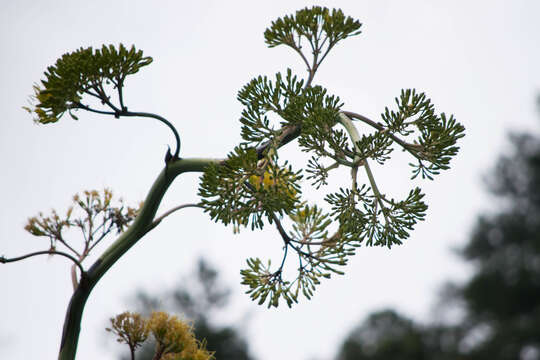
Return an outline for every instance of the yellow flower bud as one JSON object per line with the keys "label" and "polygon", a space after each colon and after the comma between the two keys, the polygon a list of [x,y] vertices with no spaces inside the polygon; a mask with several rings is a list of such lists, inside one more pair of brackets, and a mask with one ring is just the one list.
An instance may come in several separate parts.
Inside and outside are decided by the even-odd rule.
{"label": "yellow flower bud", "polygon": [[[279,185],[281,179],[277,178],[277,179],[267,170],[262,176],[254,175],[249,176],[249,183],[258,190],[262,189],[268,190]],[[287,191],[288,195],[292,197],[296,197],[297,192],[292,186],[288,186]],[[287,180],[291,178],[291,174],[286,170],[281,176],[283,180]]]}

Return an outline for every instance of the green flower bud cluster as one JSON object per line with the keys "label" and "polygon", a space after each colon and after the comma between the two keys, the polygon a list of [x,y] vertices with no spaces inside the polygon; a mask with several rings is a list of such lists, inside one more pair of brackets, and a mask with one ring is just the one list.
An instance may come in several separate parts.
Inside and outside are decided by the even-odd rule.
{"label": "green flower bud cluster", "polygon": [[[271,79],[265,76],[255,77],[239,91],[238,99],[244,107],[240,119],[243,142],[231,153],[223,164],[208,167],[202,179],[199,193],[202,197],[201,204],[214,220],[234,225],[235,230],[250,223],[252,229],[264,227],[265,222],[275,225],[283,241],[283,257],[278,267],[272,268],[272,262],[254,258],[247,259],[247,268],[240,272],[251,299],[277,307],[281,298],[290,306],[297,301],[300,294],[310,299],[321,278],[343,273],[340,269],[360,245],[389,247],[403,243],[418,222],[425,218],[427,206],[423,201],[424,195],[418,187],[411,190],[404,200],[395,200],[380,190],[370,166],[371,160],[383,166],[391,156],[396,145],[416,158],[417,164],[412,164],[413,176],[431,179],[442,170],[448,169],[451,158],[458,153],[457,140],[464,136],[464,127],[443,113],[438,115],[427,96],[412,89],[404,90],[396,101],[398,110],[385,109],[380,123],[358,114],[342,110],[343,104],[337,96],[330,95],[324,87],[312,84],[317,69],[328,53],[340,40],[359,34],[360,23],[339,11],[313,6],[274,21],[265,34],[266,43],[271,47],[286,45],[298,53],[309,71],[307,79],[303,81],[289,69]],[[351,173],[351,186],[325,196],[327,214],[322,207],[308,205],[302,200],[298,180],[302,179],[302,170],[294,173],[291,168],[277,166],[280,147],[295,139],[301,151],[312,155],[306,167],[307,177],[317,189],[328,184],[330,172],[339,167],[348,167]],[[297,276],[287,280],[284,271],[288,255],[295,252]],[[358,119],[375,130],[360,135],[354,124]],[[369,184],[357,184],[359,170],[365,170]],[[301,42],[308,43],[312,54],[306,54]],[[279,123],[272,119],[277,116]]]}

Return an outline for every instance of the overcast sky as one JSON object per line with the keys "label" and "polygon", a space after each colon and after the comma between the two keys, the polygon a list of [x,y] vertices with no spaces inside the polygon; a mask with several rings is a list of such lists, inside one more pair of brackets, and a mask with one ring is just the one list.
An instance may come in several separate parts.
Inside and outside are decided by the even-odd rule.
{"label": "overcast sky", "polygon": [[[280,260],[281,240],[274,231],[232,233],[232,229],[214,223],[198,209],[185,209],[169,218],[121,259],[95,288],[84,313],[78,359],[113,359],[120,347],[111,339],[106,342],[103,329],[108,318],[130,308],[135,289],[158,291],[170,288],[182,274],[187,274],[202,254],[215,264],[234,295],[232,308],[217,320],[243,325],[257,359],[330,359],[345,334],[371,311],[391,306],[419,320],[427,320],[439,286],[447,279],[464,279],[470,271],[450,250],[464,244],[477,214],[494,208],[481,180],[498,155],[508,149],[506,135],[510,130],[537,132],[538,123],[533,100],[540,89],[540,1],[322,1],[315,3],[308,1],[40,1],[5,1],[0,15],[0,107],[4,113],[0,122],[0,196],[4,203],[0,215],[0,254],[10,257],[48,248],[46,240],[30,236],[22,229],[28,217],[54,208],[64,212],[76,191],[109,187],[131,204],[141,202],[163,165],[163,156],[173,137],[164,126],[149,119],[114,119],[80,113],[78,123],[66,117],[54,125],[36,125],[22,108],[45,69],[64,53],[82,47],[113,43],[135,44],[155,61],[126,82],[125,95],[130,110],[156,112],[171,120],[181,134],[183,157],[222,157],[239,142],[241,105],[236,100],[237,91],[255,75],[272,75],[289,67],[300,75],[306,74],[299,57],[287,48],[266,48],[262,34],[273,19],[315,4],[339,8],[363,23],[361,35],[342,41],[324,62],[315,80],[345,101],[344,108],[378,120],[385,106],[390,106],[403,87],[427,92],[440,112],[452,113],[468,130],[452,169],[431,182],[421,183],[430,206],[426,221],[419,225],[405,245],[390,249],[360,248],[343,275],[323,282],[312,301],[303,300],[292,308],[266,309],[251,302],[240,285],[239,271],[249,256]],[[63,259],[42,257],[0,267],[0,359],[54,359],[57,355],[65,310],[71,293],[68,262]],[[381,187],[395,197],[403,197],[412,185],[406,164],[395,163],[374,170]],[[197,202],[197,175],[179,176],[163,201],[160,213],[177,204]],[[292,144],[283,152],[301,164]],[[318,194],[305,190],[316,199]]]}

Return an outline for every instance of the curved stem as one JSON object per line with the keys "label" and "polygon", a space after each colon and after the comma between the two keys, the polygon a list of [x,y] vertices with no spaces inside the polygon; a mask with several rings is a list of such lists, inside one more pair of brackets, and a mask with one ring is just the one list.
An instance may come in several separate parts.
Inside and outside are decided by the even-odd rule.
{"label": "curved stem", "polygon": [[286,243],[285,248],[281,263],[278,271],[280,275],[280,279],[283,272],[284,265],[288,254],[288,249],[289,245],[287,244]]}
{"label": "curved stem", "polygon": [[176,149],[173,157],[178,159],[181,145],[180,137],[174,125],[162,116],[156,114],[144,112],[133,112],[125,110],[117,114],[120,116],[132,116],[147,117],[156,119],[160,121],[166,125],[173,133],[175,137],[176,143]]}
{"label": "curved stem", "polygon": [[[353,186],[356,182],[355,176],[356,178],[356,172],[355,170],[359,165],[360,160],[364,160],[357,155],[360,151],[358,143],[359,143],[361,139],[357,129],[356,128],[349,117],[343,113],[339,113],[339,122],[344,126],[350,137],[353,144],[355,150],[355,154],[353,160],[353,167],[352,165],[353,172],[352,176],[353,178]],[[357,188],[353,187],[353,191]]]}
{"label": "curved stem", "polygon": [[58,237],[58,241],[68,249],[74,254],[78,257],[80,261],[81,254],[79,254],[79,252],[72,247],[64,240],[60,237],[59,239]]}
{"label": "curved stem", "polygon": [[[385,127],[381,124],[374,121],[362,115],[353,112],[347,111],[342,111],[341,113],[347,116],[352,118],[357,119],[369,125],[382,132],[386,131]],[[425,160],[415,152],[412,148],[413,145],[406,142],[402,140],[393,134],[388,131],[388,136],[398,144],[404,149],[412,155],[419,160]]]}
{"label": "curved stem", "polygon": [[281,223],[277,217],[274,213],[271,213],[272,219],[275,223],[279,233],[281,236],[286,246],[291,242],[291,238],[289,237],[281,224]]}
{"label": "curved stem", "polygon": [[299,47],[291,46],[301,57],[303,61],[307,67],[308,72],[311,72],[311,67],[308,61],[305,56],[302,52],[300,48]]}
{"label": "curved stem", "polygon": [[156,212],[166,191],[176,177],[184,172],[202,172],[210,163],[219,163],[223,160],[200,159],[178,159],[171,161],[165,169],[161,171],[148,194],[138,215],[134,221],[128,228],[101,256],[89,269],[78,285],[70,300],[65,319],[59,355],[59,360],[74,360],[76,353],[84,307],[93,288],[111,267],[133,246],[146,234],[153,221]]}
{"label": "curved stem", "polygon": [[313,62],[312,66],[309,67],[309,74],[308,78],[304,87],[304,89],[306,89],[311,86],[311,84],[315,76],[316,71],[318,70],[317,57],[317,53],[315,53]]}
{"label": "curved stem", "polygon": [[174,135],[176,142],[176,148],[174,158],[178,158],[181,144],[180,138],[178,133],[174,125],[166,119],[159,115],[151,113],[141,112],[131,112],[126,110],[113,112],[94,109],[88,106],[81,103],[74,103],[75,108],[81,109],[96,113],[108,115],[119,116],[132,116],[147,117],[156,119],[160,121],[170,128]]}
{"label": "curved stem", "polygon": [[13,258],[6,258],[3,256],[0,257],[0,263],[7,263],[19,261],[31,257],[41,255],[59,255],[67,258],[71,260],[79,268],[81,272],[82,277],[85,273],[84,269],[79,261],[72,256],[66,253],[58,251],[52,250],[48,250],[46,251],[40,251],[31,253],[21,256]]}
{"label": "curved stem", "polygon": [[[325,52],[319,61],[317,65],[317,67],[320,66],[320,65],[328,54],[335,44],[336,43],[330,43],[328,48],[327,48]],[[321,49],[323,45],[327,38],[326,37],[321,46]]]}
{"label": "curved stem", "polygon": [[110,99],[107,95],[104,88],[103,87],[103,83],[99,82],[101,83],[96,84],[95,88],[99,95],[100,95],[101,99],[102,102],[107,105],[116,113],[120,112],[121,110],[116,107],[110,100]]}
{"label": "curved stem", "polygon": [[316,68],[308,70],[309,72],[308,78],[304,87],[304,89],[306,89],[311,86],[311,84],[314,78],[316,70],[318,70]]}
{"label": "curved stem", "polygon": [[175,207],[167,211],[163,214],[155,219],[149,227],[147,231],[145,232],[148,232],[155,228],[156,226],[160,224],[163,219],[168,216],[175,212],[184,208],[193,207],[203,208],[203,206],[199,204],[184,204]]}
{"label": "curved stem", "polygon": [[340,163],[336,161],[335,163],[323,169],[326,171],[329,171],[335,169],[339,167]]}
{"label": "curved stem", "polygon": [[348,111],[342,111],[342,113],[349,117],[354,118],[366,123],[380,131],[386,130],[385,129],[383,125],[372,120],[371,120],[363,115]]}
{"label": "curved stem", "polygon": [[[301,129],[300,125],[286,125],[277,131],[281,134],[275,139],[278,145],[277,146],[278,148],[283,146],[287,144],[295,139],[300,135]],[[269,140],[263,144],[256,148],[257,156],[259,160],[263,158],[268,148],[272,145],[272,141]]]}
{"label": "curved stem", "polygon": [[382,198],[383,198],[377,186],[372,172],[367,161],[368,160],[364,160],[364,166],[373,191],[376,197],[379,201],[381,206],[383,206],[382,202]]}
{"label": "curved stem", "polygon": [[[377,202],[381,207],[382,212],[386,222],[388,223],[389,221],[386,214],[384,210],[383,197],[380,192],[377,186],[375,179],[371,170],[369,166],[367,158],[361,160],[365,169],[373,192]],[[357,144],[360,139],[359,133],[349,117],[342,112],[340,115],[340,121],[347,130],[354,144],[356,150],[358,150],[358,146]],[[356,174],[353,174],[353,183],[355,186],[356,180],[355,178]],[[356,157],[354,163],[357,163],[358,159]]]}

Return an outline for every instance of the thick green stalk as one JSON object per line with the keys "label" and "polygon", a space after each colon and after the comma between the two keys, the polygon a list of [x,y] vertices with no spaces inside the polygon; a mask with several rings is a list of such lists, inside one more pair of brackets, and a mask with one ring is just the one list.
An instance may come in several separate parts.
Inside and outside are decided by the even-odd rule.
{"label": "thick green stalk", "polygon": [[193,158],[191,159],[180,159],[170,162],[157,178],[147,196],[139,214],[131,225],[102,255],[81,278],[80,282],[72,296],[67,311],[65,319],[59,355],[59,360],[74,360],[77,348],[83,311],[87,300],[92,290],[104,274],[139,240],[147,233],[148,228],[152,223],[161,201],[169,186],[178,175],[187,172],[202,172],[210,163],[218,163],[222,160]]}

